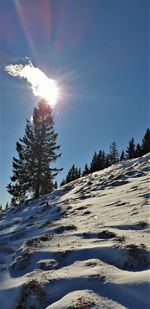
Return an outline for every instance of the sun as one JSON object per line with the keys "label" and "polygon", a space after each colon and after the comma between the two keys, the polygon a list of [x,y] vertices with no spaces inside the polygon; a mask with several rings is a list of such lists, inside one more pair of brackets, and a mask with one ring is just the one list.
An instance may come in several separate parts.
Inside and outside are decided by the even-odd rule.
{"label": "sun", "polygon": [[40,79],[37,84],[35,88],[36,96],[39,96],[45,99],[53,109],[58,100],[59,94],[59,89],[56,81],[52,79],[48,79],[49,78],[45,79]]}

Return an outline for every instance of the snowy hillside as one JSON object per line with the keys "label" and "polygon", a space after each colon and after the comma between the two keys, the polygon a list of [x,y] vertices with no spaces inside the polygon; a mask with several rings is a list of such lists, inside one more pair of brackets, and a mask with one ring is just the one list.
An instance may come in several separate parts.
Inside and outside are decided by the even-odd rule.
{"label": "snowy hillside", "polygon": [[149,186],[149,165],[150,153],[140,158],[119,163],[107,169],[100,171],[79,179],[55,191],[51,194],[15,209],[11,209],[0,214],[0,309],[40,309],[44,308],[51,309],[68,309],[125,308],[145,309],[149,307],[148,290],[149,242],[148,232],[149,228],[148,218],[149,214],[149,200],[148,196]]}

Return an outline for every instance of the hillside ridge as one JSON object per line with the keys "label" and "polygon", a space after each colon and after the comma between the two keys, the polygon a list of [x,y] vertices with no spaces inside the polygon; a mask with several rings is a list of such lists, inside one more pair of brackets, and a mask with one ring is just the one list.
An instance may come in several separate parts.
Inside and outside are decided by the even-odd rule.
{"label": "hillside ridge", "polygon": [[111,308],[130,308],[143,309],[149,308],[148,290],[149,268],[150,259],[149,254],[149,189],[150,153],[138,158],[120,162],[106,169],[78,179],[38,199],[7,210],[0,213],[0,305],[2,309],[65,309],[78,308],[82,309]]}

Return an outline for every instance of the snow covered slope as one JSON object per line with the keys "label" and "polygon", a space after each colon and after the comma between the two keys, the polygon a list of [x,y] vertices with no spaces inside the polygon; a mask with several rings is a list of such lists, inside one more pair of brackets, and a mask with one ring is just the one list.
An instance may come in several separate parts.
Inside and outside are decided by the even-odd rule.
{"label": "snow covered slope", "polygon": [[0,214],[0,309],[40,309],[44,308],[51,309],[68,309],[77,308],[81,309],[98,308],[128,308],[143,309],[149,307],[148,286],[149,273],[148,269],[149,263],[149,239],[148,235],[149,225],[149,199],[148,195],[149,187],[149,165],[150,153],[140,158],[119,163],[107,169],[100,171],[79,179],[46,196],[15,209],[10,209]]}

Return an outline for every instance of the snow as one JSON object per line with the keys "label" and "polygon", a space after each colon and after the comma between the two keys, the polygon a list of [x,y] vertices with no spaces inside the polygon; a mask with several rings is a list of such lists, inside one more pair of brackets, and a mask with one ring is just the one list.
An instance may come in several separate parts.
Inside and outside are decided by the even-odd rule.
{"label": "snow", "polygon": [[43,309],[61,309],[78,308],[82,309],[111,308],[119,309],[123,308],[144,309],[149,308],[149,263],[150,259],[149,248],[149,169],[150,153],[143,157],[121,162],[102,171],[91,174],[68,184],[37,200],[31,201],[25,205],[4,211],[0,215],[0,308],[5,309],[28,308]]}

